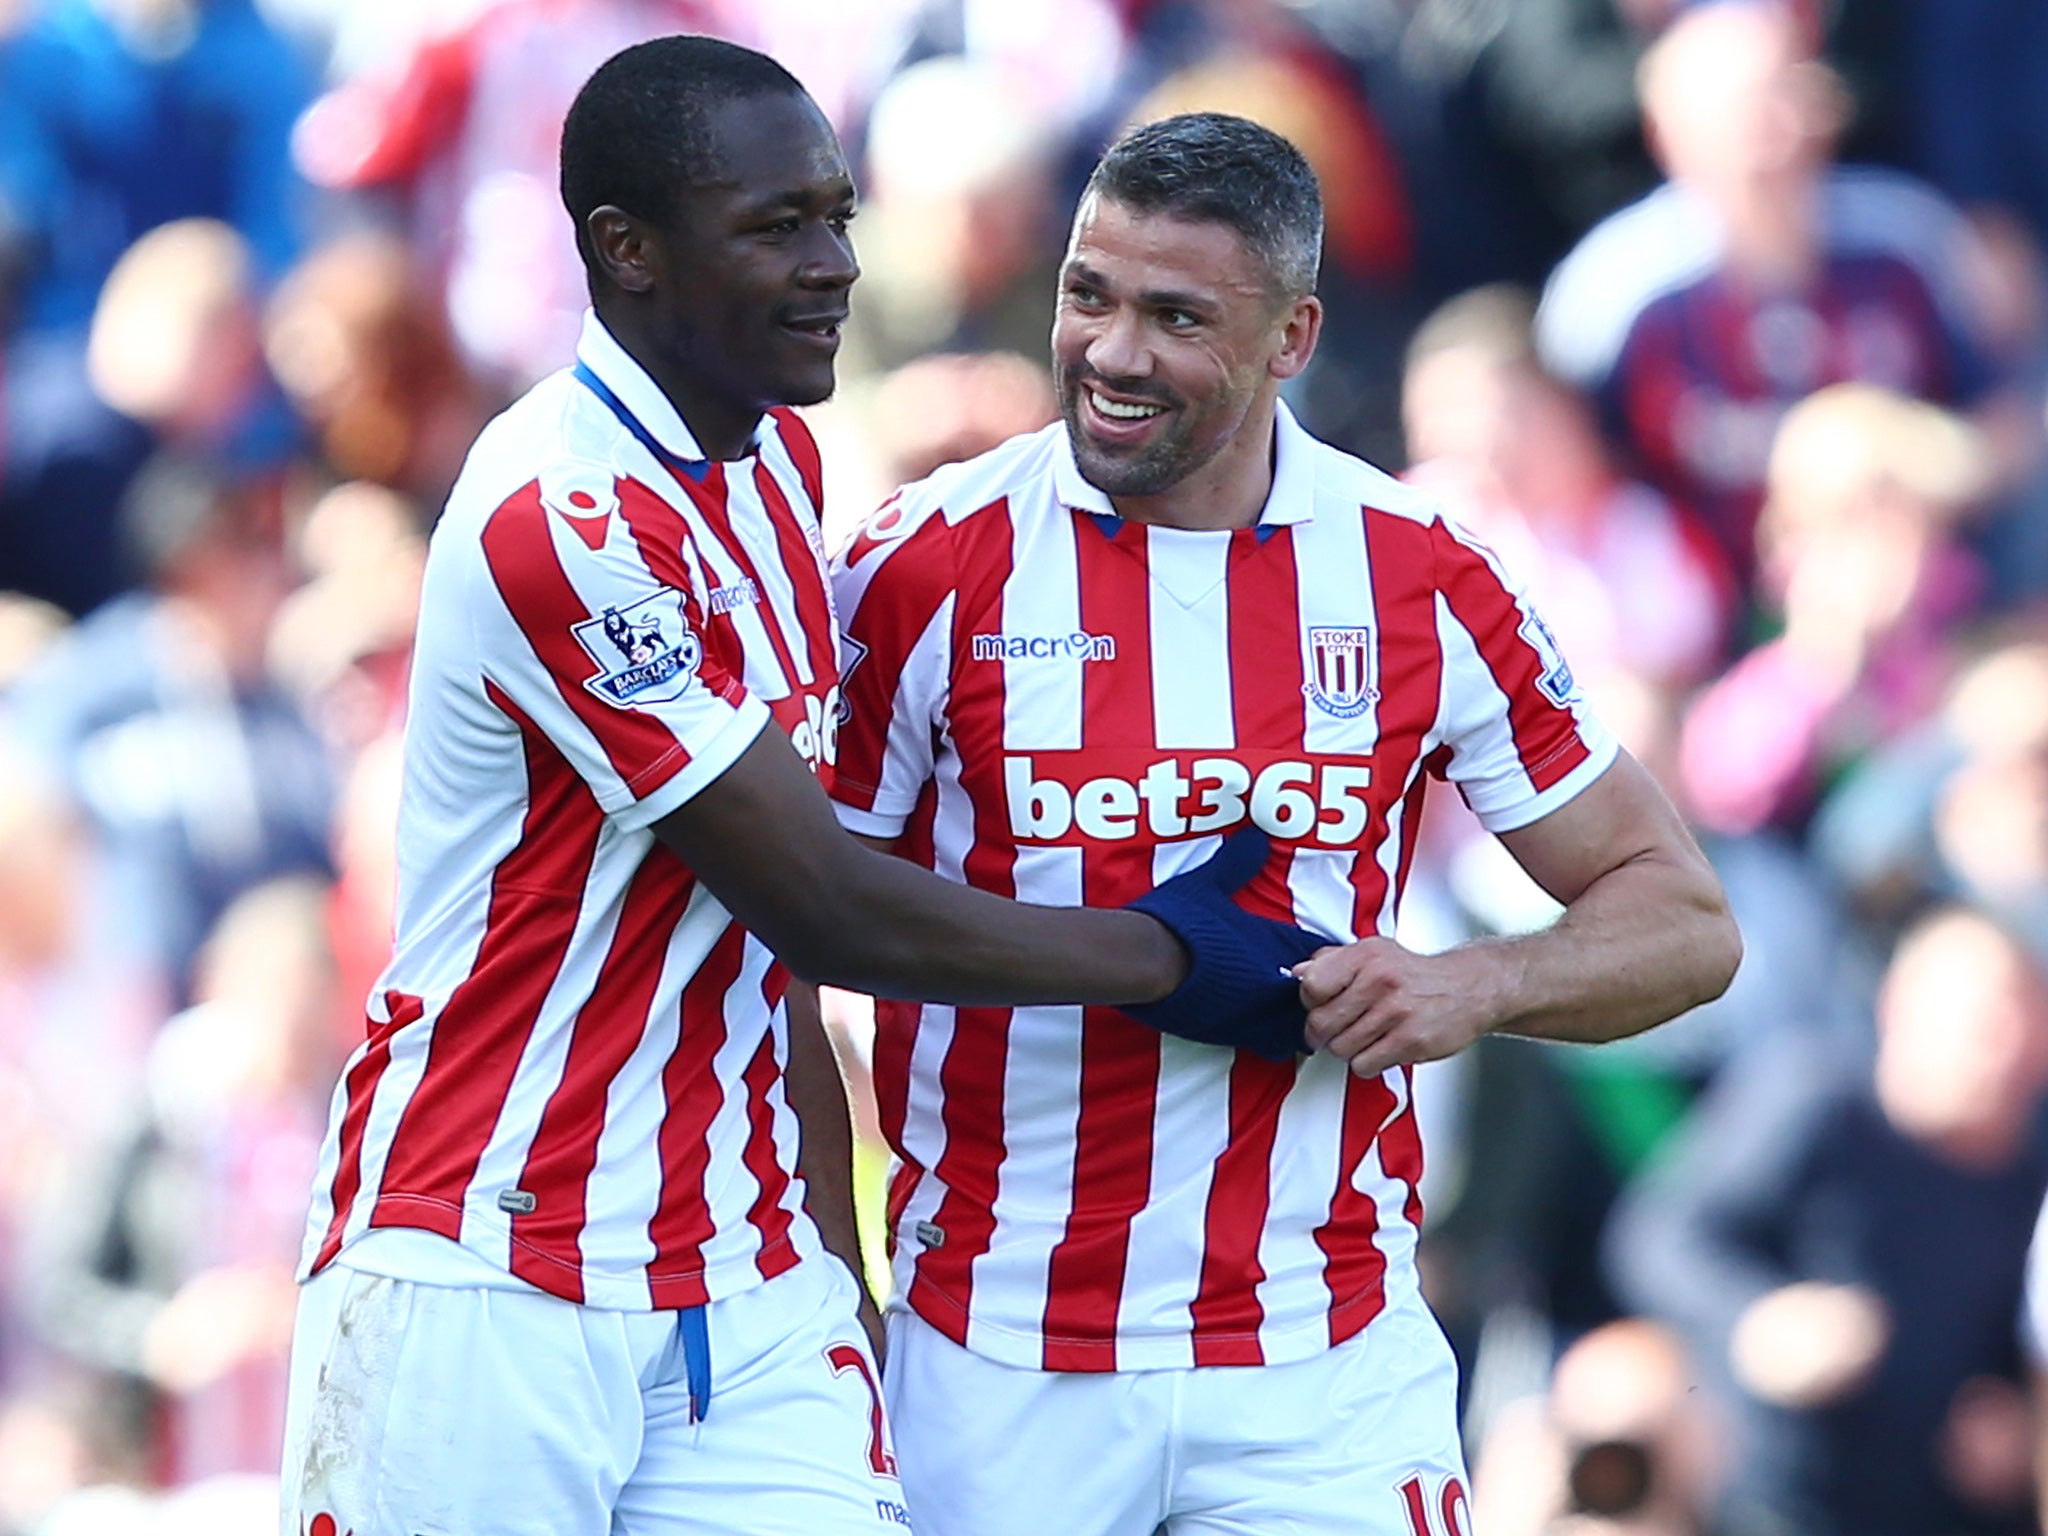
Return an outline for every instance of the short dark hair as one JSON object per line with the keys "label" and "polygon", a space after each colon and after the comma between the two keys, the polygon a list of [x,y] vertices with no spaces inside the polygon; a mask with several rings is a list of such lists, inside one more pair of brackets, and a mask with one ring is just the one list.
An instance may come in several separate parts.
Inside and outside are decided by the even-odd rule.
{"label": "short dark hair", "polygon": [[593,210],[609,204],[652,223],[672,217],[679,191],[714,180],[719,172],[710,135],[711,112],[729,102],[780,93],[803,94],[803,86],[781,65],[763,53],[718,39],[693,34],[658,38],[626,48],[602,64],[579,91],[565,118],[560,145],[560,191],[587,264],[586,221]]}
{"label": "short dark hair", "polygon": [[1107,150],[1088,181],[1086,190],[1138,212],[1227,225],[1265,264],[1273,289],[1292,298],[1314,292],[1320,262],[1324,218],[1320,188],[1315,174],[1294,143],[1251,120],[1221,113],[1201,112],[1168,117],[1128,131]]}

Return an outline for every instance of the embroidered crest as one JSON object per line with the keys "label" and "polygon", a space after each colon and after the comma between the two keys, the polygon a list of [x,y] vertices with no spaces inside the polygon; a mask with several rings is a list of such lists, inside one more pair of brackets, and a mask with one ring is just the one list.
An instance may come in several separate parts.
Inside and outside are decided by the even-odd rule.
{"label": "embroidered crest", "polygon": [[1339,718],[1355,718],[1369,709],[1380,698],[1376,683],[1376,654],[1371,627],[1340,627],[1312,626],[1306,632],[1308,655],[1304,691],[1321,710]]}

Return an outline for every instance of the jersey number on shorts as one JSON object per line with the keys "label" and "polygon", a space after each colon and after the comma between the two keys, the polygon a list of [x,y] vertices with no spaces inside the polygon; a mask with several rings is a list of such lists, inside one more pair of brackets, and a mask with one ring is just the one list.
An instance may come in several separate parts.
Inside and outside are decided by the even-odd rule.
{"label": "jersey number on shorts", "polygon": [[897,1462],[888,1446],[882,1400],[867,1357],[856,1347],[843,1343],[832,1346],[825,1355],[836,1376],[851,1371],[857,1372],[867,1390],[870,1401],[870,1433],[867,1454],[870,1469],[876,1476],[898,1478]]}
{"label": "jersey number on shorts", "polygon": [[1442,1521],[1442,1532],[1434,1530],[1430,1521],[1431,1511],[1422,1476],[1416,1474],[1400,1485],[1398,1491],[1403,1500],[1412,1536],[1470,1536],[1469,1503],[1460,1479],[1454,1476],[1444,1479],[1435,1502]]}

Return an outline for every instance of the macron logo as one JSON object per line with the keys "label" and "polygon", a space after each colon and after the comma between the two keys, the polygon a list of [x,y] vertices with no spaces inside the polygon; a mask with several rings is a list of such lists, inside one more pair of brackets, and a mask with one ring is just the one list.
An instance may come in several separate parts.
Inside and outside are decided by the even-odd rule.
{"label": "macron logo", "polygon": [[1054,636],[985,633],[972,635],[972,659],[978,661],[996,661],[1038,659],[1076,659],[1084,661],[1106,661],[1116,659],[1115,637],[1076,631],[1070,634]]}

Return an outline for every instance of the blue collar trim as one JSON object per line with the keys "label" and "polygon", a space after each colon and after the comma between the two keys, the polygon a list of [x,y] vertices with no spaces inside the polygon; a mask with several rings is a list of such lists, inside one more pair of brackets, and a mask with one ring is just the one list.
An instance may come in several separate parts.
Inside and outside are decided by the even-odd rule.
{"label": "blue collar trim", "polygon": [[673,473],[701,482],[709,471],[709,461],[685,459],[665,448],[585,362],[578,360],[573,369],[573,376],[596,396],[620,422],[657,460]]}

